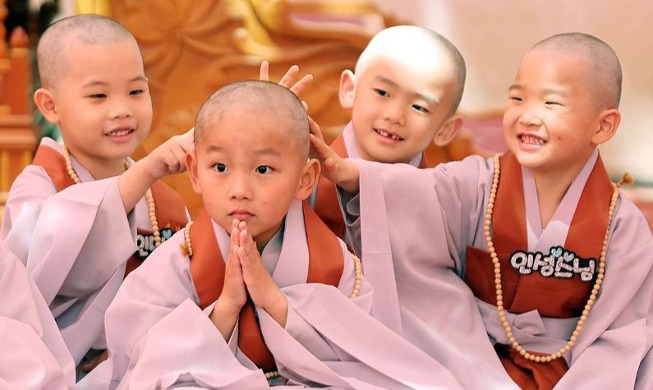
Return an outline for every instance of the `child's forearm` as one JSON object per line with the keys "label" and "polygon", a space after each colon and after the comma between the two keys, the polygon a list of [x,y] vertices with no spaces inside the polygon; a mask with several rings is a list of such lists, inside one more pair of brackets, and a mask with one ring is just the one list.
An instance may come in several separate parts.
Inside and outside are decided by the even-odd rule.
{"label": "child's forearm", "polygon": [[278,298],[273,300],[270,304],[263,308],[280,326],[285,328],[287,320],[288,312],[288,302],[287,298],[284,294],[280,292]]}
{"label": "child's forearm", "polygon": [[240,309],[238,309],[226,304],[224,300],[218,299],[209,317],[218,330],[226,341],[228,342],[233,332],[239,315]]}
{"label": "child's forearm", "polygon": [[145,194],[146,192],[158,178],[149,172],[144,159],[138,161],[122,174],[118,178],[118,189],[124,205],[125,212],[130,212]]}

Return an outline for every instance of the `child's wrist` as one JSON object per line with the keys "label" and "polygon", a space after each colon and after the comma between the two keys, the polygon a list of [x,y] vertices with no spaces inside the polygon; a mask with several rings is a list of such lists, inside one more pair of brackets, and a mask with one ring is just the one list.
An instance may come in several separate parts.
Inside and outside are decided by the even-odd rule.
{"label": "child's wrist", "polygon": [[153,183],[162,177],[163,175],[154,168],[152,162],[151,164],[152,157],[147,156],[137,161],[132,168],[136,170],[140,179],[150,183]]}
{"label": "child's wrist", "polygon": [[268,313],[282,311],[287,307],[287,298],[281,290],[277,290],[277,294],[275,294],[273,298],[269,299],[264,306],[260,306]]}

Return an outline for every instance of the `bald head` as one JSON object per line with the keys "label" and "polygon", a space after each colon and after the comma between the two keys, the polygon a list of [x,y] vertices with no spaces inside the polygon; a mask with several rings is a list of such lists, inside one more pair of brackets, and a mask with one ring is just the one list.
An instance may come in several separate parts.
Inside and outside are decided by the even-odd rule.
{"label": "bald head", "polygon": [[48,27],[40,39],[37,48],[37,56],[39,75],[43,86],[47,88],[55,87],[60,77],[61,73],[65,71],[67,50],[74,41],[84,45],[101,45],[124,40],[133,41],[135,49],[138,52],[138,45],[132,34],[123,26],[112,19],[103,16],[91,14],[84,14],[64,18],[54,23]]}
{"label": "bald head", "polygon": [[[206,131],[216,131],[222,119],[237,107],[252,115],[270,115],[271,119],[283,126],[283,135],[288,137],[288,142],[296,144],[300,159],[306,162],[310,147],[308,115],[300,99],[289,89],[269,81],[253,80],[247,80],[227,84],[212,94],[201,106],[195,122],[195,143],[200,144]],[[248,129],[237,129],[242,132]]]}
{"label": "bald head", "polygon": [[452,101],[451,114],[457,110],[463,95],[466,76],[466,66],[463,56],[455,46],[447,39],[434,31],[420,26],[402,25],[387,28],[377,33],[371,40],[358,59],[355,70],[356,75],[360,76],[373,62],[383,58],[391,58],[413,64],[422,64],[429,67],[436,71],[437,67],[441,67],[444,60],[453,70],[455,87]]}
{"label": "bald head", "polygon": [[612,48],[605,42],[591,35],[582,33],[573,32],[555,35],[545,39],[534,45],[531,50],[552,50],[567,55],[580,57],[586,61],[589,69],[587,83],[598,103],[605,109],[619,108],[622,86],[622,70],[618,56]]}

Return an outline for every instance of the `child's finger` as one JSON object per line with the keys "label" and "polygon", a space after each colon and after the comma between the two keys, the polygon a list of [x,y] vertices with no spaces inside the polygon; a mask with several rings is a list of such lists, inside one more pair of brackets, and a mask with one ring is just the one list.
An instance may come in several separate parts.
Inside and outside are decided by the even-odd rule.
{"label": "child's finger", "polygon": [[268,81],[269,81],[269,63],[267,60],[263,60],[260,67],[259,74],[259,80]]}
{"label": "child's finger", "polygon": [[295,78],[296,78],[299,73],[299,66],[297,65],[292,65],[284,75],[278,83],[279,85],[283,86],[292,90],[291,85],[291,84]]}
{"label": "child's finger", "polygon": [[[312,83],[314,78],[312,74],[306,74],[289,89],[298,96],[299,96],[301,92],[305,89]],[[305,107],[306,110],[308,105],[306,102],[302,101]]]}

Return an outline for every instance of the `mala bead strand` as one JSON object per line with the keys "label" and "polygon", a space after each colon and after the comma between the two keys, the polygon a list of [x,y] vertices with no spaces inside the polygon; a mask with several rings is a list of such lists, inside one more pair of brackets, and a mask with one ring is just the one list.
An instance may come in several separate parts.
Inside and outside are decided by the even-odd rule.
{"label": "mala bead strand", "polygon": [[350,299],[357,298],[360,293],[363,273],[362,272],[361,260],[356,256],[350,252],[350,256],[351,256],[354,262],[355,279],[354,288],[352,292],[349,296]]}
{"label": "mala bead strand", "polygon": [[265,378],[268,379],[272,379],[278,377],[280,375],[278,371],[276,370],[268,372],[265,373]]}
{"label": "mala bead strand", "polygon": [[608,224],[602,245],[599,261],[597,277],[587,302],[569,341],[558,352],[544,356],[539,356],[529,353],[519,343],[514,336],[511,324],[508,322],[504,306],[501,277],[501,266],[492,241],[491,231],[493,210],[500,177],[500,154],[495,154],[494,159],[494,166],[493,179],[484,222],[484,231],[486,242],[494,267],[497,311],[510,345],[514,349],[527,360],[546,363],[560,358],[572,348],[581,332],[589,314],[595,302],[604,278],[606,257],[610,226],[615,209],[619,194],[619,188],[625,183],[632,184],[632,176],[625,174],[620,182],[613,185],[614,187],[609,208]]}
{"label": "mala bead strand", "polygon": [[[156,215],[156,206],[150,189],[148,189],[145,195],[148,207],[148,212],[153,232],[154,242],[155,248],[161,245],[162,242],[158,222]],[[68,149],[62,144],[62,149],[67,171],[70,177],[76,185],[82,182],[72,166],[71,158]],[[125,169],[129,169],[129,164],[125,160]]]}
{"label": "mala bead strand", "polygon": [[62,145],[63,152],[63,156],[65,161],[67,172],[68,174],[75,184],[79,184],[81,181],[80,179],[74,170],[72,166],[70,155],[68,149],[64,146],[66,145]]}

